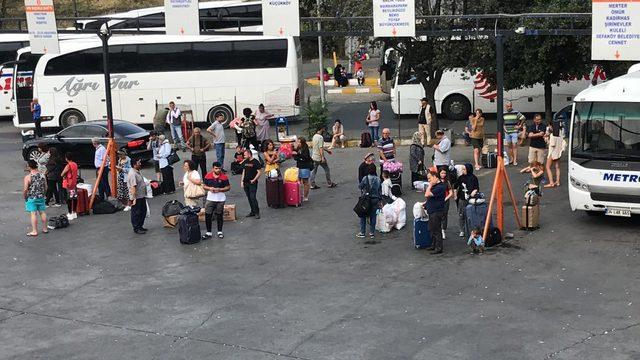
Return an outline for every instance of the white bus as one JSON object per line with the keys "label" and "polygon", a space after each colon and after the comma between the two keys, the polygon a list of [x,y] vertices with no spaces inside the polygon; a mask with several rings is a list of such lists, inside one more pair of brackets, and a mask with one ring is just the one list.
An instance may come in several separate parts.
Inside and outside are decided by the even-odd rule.
{"label": "white bus", "polygon": [[[114,36],[109,42],[111,81],[114,118],[125,120],[140,124],[151,124],[157,110],[164,108],[171,101],[184,110],[192,110],[196,122],[212,121],[218,112],[229,120],[247,106],[254,109],[262,102],[271,113],[281,116],[294,116],[299,114],[303,90],[300,47],[297,39],[260,36],[181,36],[150,35],[146,36]],[[33,81],[14,88],[17,111],[13,121],[16,127],[33,127],[29,106],[32,98],[38,98],[42,107],[42,126],[49,127],[68,126],[82,121],[106,118],[105,98],[101,43],[97,40],[84,39],[60,42],[61,54],[32,55],[29,48],[19,49],[14,79],[24,73],[33,72]]]}
{"label": "white bus", "polygon": [[573,106],[569,148],[569,198],[571,210],[583,210],[591,214],[602,214],[629,217],[633,214],[640,214],[640,67],[635,71],[583,91],[577,95]]}
{"label": "white bus", "polygon": [[[199,8],[200,24],[201,30],[238,30],[238,22],[229,20],[216,20],[210,18],[217,17],[262,18],[262,5],[261,1],[253,1],[245,2],[234,0],[226,1],[215,1],[199,2]],[[99,16],[101,18],[118,18],[108,22],[109,27],[115,32],[119,30],[164,30],[165,25],[164,18],[165,7],[161,6],[134,10],[126,12]],[[250,21],[243,21],[240,23],[242,31],[262,31],[262,20],[252,20]],[[82,29],[99,29],[102,23],[101,21],[91,20],[81,20],[76,23]]]}
{"label": "white bus", "polygon": [[[466,120],[469,113],[478,108],[487,113],[496,113],[495,99],[497,95],[496,89],[487,82],[482,73],[472,74],[461,69],[454,69],[444,73],[435,94],[436,112],[452,120]],[[384,60],[394,65],[388,66],[386,71],[390,71],[394,67],[394,75],[391,79],[389,88],[392,110],[397,114],[418,114],[420,110],[420,99],[425,96],[424,88],[412,73],[412,69],[403,64],[403,60],[400,56],[393,58],[395,50],[389,49]],[[513,103],[515,109],[521,112],[545,112],[543,84],[538,84],[532,87],[512,90],[504,93],[504,99]],[[590,85],[590,75],[579,79],[554,85],[552,103],[554,112],[572,103],[575,95]],[[598,71],[593,75],[604,81],[604,73]],[[385,80],[380,83],[385,85]]]}

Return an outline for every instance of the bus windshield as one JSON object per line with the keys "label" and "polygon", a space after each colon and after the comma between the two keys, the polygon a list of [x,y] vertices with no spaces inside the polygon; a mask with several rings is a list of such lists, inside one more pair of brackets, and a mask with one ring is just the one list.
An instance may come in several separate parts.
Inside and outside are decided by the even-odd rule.
{"label": "bus windshield", "polygon": [[640,103],[606,102],[578,102],[575,107],[572,134],[572,157],[605,160],[621,160],[640,161]]}

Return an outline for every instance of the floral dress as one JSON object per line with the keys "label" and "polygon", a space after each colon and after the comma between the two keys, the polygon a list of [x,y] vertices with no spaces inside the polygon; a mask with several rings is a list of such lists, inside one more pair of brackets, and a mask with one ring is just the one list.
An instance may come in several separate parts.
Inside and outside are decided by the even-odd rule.
{"label": "floral dress", "polygon": [[126,178],[128,173],[131,168],[131,161],[129,157],[127,157],[123,160],[118,160],[118,166],[120,169],[118,172],[117,182],[117,186],[118,190],[117,195],[118,200],[126,204],[129,199],[129,192],[128,187],[126,182]]}

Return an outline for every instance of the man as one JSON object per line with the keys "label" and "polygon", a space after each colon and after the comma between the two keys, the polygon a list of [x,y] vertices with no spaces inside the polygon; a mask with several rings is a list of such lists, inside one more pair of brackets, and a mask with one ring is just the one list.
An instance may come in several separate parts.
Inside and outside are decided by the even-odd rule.
{"label": "man", "polygon": [[380,159],[381,173],[383,172],[382,165],[385,161],[391,161],[395,159],[396,154],[396,150],[394,142],[390,135],[390,128],[384,128],[382,132],[382,137],[378,143],[378,147]]}
{"label": "man", "polygon": [[131,202],[131,208],[130,215],[134,233],[139,234],[145,234],[148,230],[143,227],[147,211],[146,194],[147,196],[146,185],[144,179],[140,172],[142,165],[142,159],[136,159],[133,164],[127,175],[126,181],[129,192],[129,199]]}
{"label": "man", "polygon": [[320,187],[316,184],[315,180],[317,173],[318,167],[322,167],[324,169],[327,182],[329,188],[333,188],[337,186],[337,184],[331,181],[330,170],[327,161],[325,157],[325,152],[332,154],[331,150],[325,149],[324,146],[324,139],[323,135],[326,130],[325,126],[320,126],[317,130],[315,134],[312,139],[311,157],[314,163],[313,169],[312,169],[310,177],[311,189],[319,189]]}
{"label": "man", "polygon": [[206,152],[210,149],[211,145],[208,139],[201,135],[201,130],[199,127],[195,127],[191,136],[187,142],[187,147],[192,153],[191,159],[196,165],[200,167],[203,176],[207,173],[206,156]]}
{"label": "man", "polygon": [[110,160],[107,154],[106,149],[100,142],[99,138],[96,137],[92,138],[92,143],[95,149],[94,160],[94,166],[96,169],[96,175],[99,175],[99,170],[106,156],[105,168],[104,167],[99,183],[97,196],[105,200],[109,197],[110,193],[109,176],[109,172]]}
{"label": "man", "polygon": [[521,113],[514,110],[511,102],[506,102],[505,107],[505,113],[503,114],[504,124],[504,144],[508,150],[508,155],[514,166],[517,166],[517,156],[518,138],[519,134],[522,130],[523,125],[526,121],[526,118]]}
{"label": "man", "polygon": [[25,209],[30,215],[32,230],[31,232],[27,233],[27,236],[38,236],[37,222],[38,224],[37,216],[39,213],[42,223],[42,233],[48,233],[47,222],[47,217],[45,211],[45,196],[47,189],[47,187],[45,175],[38,171],[38,163],[34,160],[27,161],[29,173],[23,178],[23,197],[25,201]]}
{"label": "man", "polygon": [[222,113],[218,113],[215,117],[215,120],[211,126],[207,130],[213,137],[213,142],[216,155],[216,160],[220,165],[224,172],[225,143],[226,142],[224,130],[224,125],[226,122]]}
{"label": "man", "polygon": [[533,124],[527,127],[527,136],[530,140],[530,144],[529,148],[528,159],[529,164],[533,164],[535,161],[543,165],[545,161],[545,151],[547,146],[544,138],[546,131],[546,127],[542,123],[542,117],[540,114],[536,114],[533,120]]}
{"label": "man", "polygon": [[433,240],[433,245],[427,250],[432,250],[432,254],[439,254],[443,253],[443,247],[442,224],[445,208],[445,199],[446,185],[440,181],[438,174],[439,173],[431,172],[428,175],[428,184],[425,192],[425,196],[427,199],[424,206],[429,217],[429,221],[428,225],[429,231]]}
{"label": "man", "polygon": [[30,104],[30,108],[32,113],[32,117],[35,127],[35,136],[38,137],[42,137],[43,135],[41,125],[41,106],[39,102],[38,98],[34,98]]}
{"label": "man", "polygon": [[226,200],[226,194],[224,193],[230,191],[230,183],[228,178],[222,171],[222,164],[218,162],[214,162],[212,165],[212,171],[205,175],[203,186],[207,193],[205,205],[205,222],[207,231],[202,237],[203,241],[212,237],[212,220],[215,215],[217,226],[217,237],[221,239],[224,238],[222,230],[223,226],[223,218],[224,204]]}
{"label": "man", "polygon": [[426,97],[421,99],[421,107],[418,118],[418,132],[420,133],[423,146],[428,146],[431,142],[431,125],[433,118],[430,106]]}
{"label": "man", "polygon": [[158,160],[154,160],[156,158],[161,144],[158,138],[158,132],[155,130],[150,130],[149,141],[146,148],[152,150],[154,169],[156,176],[156,180],[161,183],[162,178]]}
{"label": "man", "polygon": [[438,130],[436,133],[437,144],[433,145],[434,151],[434,165],[440,172],[442,168],[448,169],[451,159],[450,151],[451,149],[451,141],[446,136],[443,130]]}
{"label": "man", "polygon": [[260,214],[259,205],[257,199],[257,190],[258,184],[257,182],[261,175],[261,164],[258,160],[253,158],[251,150],[245,148],[244,153],[243,171],[241,178],[241,187],[243,188],[248,200],[251,210],[247,217],[255,217],[256,219],[260,219]]}
{"label": "man", "polygon": [[181,111],[175,104],[172,100],[169,104],[169,110],[166,116],[166,123],[170,126],[171,132],[172,137],[175,143],[179,145],[184,151],[185,147],[184,142],[182,131],[182,116]]}

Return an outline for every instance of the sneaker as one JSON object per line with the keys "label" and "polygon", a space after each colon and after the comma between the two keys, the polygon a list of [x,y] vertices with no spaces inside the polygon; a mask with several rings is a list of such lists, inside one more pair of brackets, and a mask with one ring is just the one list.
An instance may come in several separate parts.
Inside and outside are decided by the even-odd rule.
{"label": "sneaker", "polygon": [[356,236],[358,238],[364,238],[365,236],[365,234],[363,233],[357,233]]}
{"label": "sneaker", "polygon": [[369,237],[373,239],[375,237],[374,233],[369,233]]}
{"label": "sneaker", "polygon": [[256,214],[255,217],[255,219],[260,219],[260,217],[261,219],[260,214]]}
{"label": "sneaker", "polygon": [[131,210],[131,206],[127,206],[122,210],[125,212],[127,212]]}
{"label": "sneaker", "polygon": [[442,230],[442,238],[445,239],[446,239],[446,234],[445,230]]}
{"label": "sneaker", "polygon": [[316,185],[311,185],[310,189],[316,190],[314,189],[320,189],[320,187]]}
{"label": "sneaker", "polygon": [[50,206],[52,207],[57,207],[55,208],[60,207],[61,207],[61,204],[57,203],[55,203]]}
{"label": "sneaker", "polygon": [[67,219],[69,220],[73,220],[74,218],[73,219],[73,214],[71,213],[67,213],[69,214],[66,214]]}
{"label": "sneaker", "polygon": [[464,233],[462,230],[459,234],[459,237],[464,237]]}
{"label": "sneaker", "polygon": [[72,213],[73,218],[74,220],[78,218],[78,214],[74,212],[75,213]]}
{"label": "sneaker", "polygon": [[332,183],[327,186],[330,188],[334,188],[338,185],[336,183]]}
{"label": "sneaker", "polygon": [[250,213],[246,215],[247,219],[249,217],[255,217],[256,215],[252,213]]}
{"label": "sneaker", "polygon": [[202,235],[201,239],[203,240],[207,240],[211,238],[212,238],[212,233],[208,232],[203,235]]}
{"label": "sneaker", "polygon": [[222,232],[220,231],[218,232],[217,233],[217,237],[221,239],[225,237],[224,236]]}
{"label": "sneaker", "polygon": [[309,200],[309,198],[303,198],[304,203],[305,202],[308,202]]}

